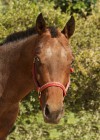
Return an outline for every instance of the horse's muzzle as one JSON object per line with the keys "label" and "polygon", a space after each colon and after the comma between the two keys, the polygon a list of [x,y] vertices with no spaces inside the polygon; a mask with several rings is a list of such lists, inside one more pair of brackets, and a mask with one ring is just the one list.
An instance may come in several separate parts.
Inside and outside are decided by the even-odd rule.
{"label": "horse's muzzle", "polygon": [[46,123],[50,123],[55,124],[59,123],[59,122],[62,117],[64,113],[64,107],[60,107],[62,108],[56,110],[52,110],[49,105],[46,105],[44,108],[43,112],[44,120]]}

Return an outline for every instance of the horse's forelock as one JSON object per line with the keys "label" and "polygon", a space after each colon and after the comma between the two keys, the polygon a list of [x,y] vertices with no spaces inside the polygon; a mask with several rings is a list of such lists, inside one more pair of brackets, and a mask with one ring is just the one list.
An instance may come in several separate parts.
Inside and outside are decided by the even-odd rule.
{"label": "horse's forelock", "polygon": [[56,27],[52,26],[50,26],[49,29],[50,33],[52,38],[56,38],[58,35],[58,31]]}

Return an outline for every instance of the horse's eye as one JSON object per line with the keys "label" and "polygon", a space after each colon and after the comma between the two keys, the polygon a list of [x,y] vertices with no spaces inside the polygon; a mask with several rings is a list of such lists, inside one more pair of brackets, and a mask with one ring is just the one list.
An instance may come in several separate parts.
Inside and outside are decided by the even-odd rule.
{"label": "horse's eye", "polygon": [[40,58],[36,56],[36,58],[35,56],[33,62],[35,63],[39,63],[40,62]]}

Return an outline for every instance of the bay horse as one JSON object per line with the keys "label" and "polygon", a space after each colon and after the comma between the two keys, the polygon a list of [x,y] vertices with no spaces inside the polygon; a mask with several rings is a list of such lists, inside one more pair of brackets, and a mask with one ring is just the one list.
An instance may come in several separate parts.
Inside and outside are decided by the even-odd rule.
{"label": "bay horse", "polygon": [[15,34],[8,36],[4,43],[0,47],[0,140],[6,140],[7,136],[15,121],[18,114],[19,108],[19,103],[24,97],[30,93],[30,91],[35,90],[39,93],[39,97],[42,110],[44,119],[45,122],[50,123],[58,123],[61,117],[63,116],[64,108],[63,102],[70,83],[70,72],[72,71],[71,64],[73,60],[73,56],[69,42],[69,38],[73,35],[75,27],[75,21],[73,15],[69,20],[62,31],[54,26],[48,28],[43,17],[41,12],[36,19],[36,26],[29,31],[24,32]]}

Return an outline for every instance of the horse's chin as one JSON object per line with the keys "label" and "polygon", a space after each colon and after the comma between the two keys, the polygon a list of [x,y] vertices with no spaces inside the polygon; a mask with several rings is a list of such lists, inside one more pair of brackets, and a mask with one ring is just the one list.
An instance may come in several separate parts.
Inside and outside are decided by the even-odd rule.
{"label": "horse's chin", "polygon": [[44,117],[44,122],[50,124],[58,124],[60,122],[60,118],[59,120],[52,120],[52,121],[45,118]]}

